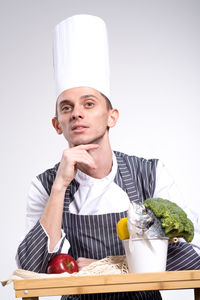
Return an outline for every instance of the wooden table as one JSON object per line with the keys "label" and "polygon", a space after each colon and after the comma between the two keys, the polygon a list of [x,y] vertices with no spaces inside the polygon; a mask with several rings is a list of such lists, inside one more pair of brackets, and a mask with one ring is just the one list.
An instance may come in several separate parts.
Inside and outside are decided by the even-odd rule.
{"label": "wooden table", "polygon": [[86,276],[66,277],[35,279],[17,280],[14,283],[14,288],[16,292],[16,298],[21,297],[25,300],[38,300],[40,296],[50,296],[63,295],[78,294],[97,293],[112,292],[133,291],[156,290],[192,289],[194,289],[194,300],[200,300],[200,270],[195,270],[193,271],[175,271],[155,273],[126,274],[118,275]]}

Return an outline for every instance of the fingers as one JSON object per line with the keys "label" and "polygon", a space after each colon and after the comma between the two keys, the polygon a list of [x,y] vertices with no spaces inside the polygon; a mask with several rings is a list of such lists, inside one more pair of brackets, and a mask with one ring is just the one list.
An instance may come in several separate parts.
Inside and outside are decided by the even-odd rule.
{"label": "fingers", "polygon": [[78,152],[77,154],[76,161],[77,165],[82,164],[92,169],[96,169],[96,165],[94,160],[93,158],[87,151],[83,150],[82,150],[80,154]]}
{"label": "fingers", "polygon": [[92,259],[81,257],[80,257],[76,260],[78,267],[79,271],[83,268],[87,266],[96,261],[97,261],[96,259]]}
{"label": "fingers", "polygon": [[86,146],[87,150],[78,146],[78,147],[67,149],[63,152],[63,158],[64,162],[68,163],[69,166],[74,166],[78,164],[83,164],[88,167],[92,168],[96,168],[96,166],[95,162],[93,158],[89,153],[88,150],[91,149],[95,149],[92,147],[87,148]]}
{"label": "fingers", "polygon": [[74,149],[74,148],[83,150],[87,150],[96,149],[100,146],[97,144],[87,144],[83,145],[75,146],[71,147]]}
{"label": "fingers", "polygon": [[90,155],[89,150],[91,150],[99,148],[99,145],[97,144],[84,144],[86,145],[81,145],[77,146],[67,149],[64,151],[64,155],[66,155],[66,159],[75,165],[76,164],[81,163],[91,168],[96,168],[96,166],[93,157]]}
{"label": "fingers", "polygon": [[56,178],[56,182],[54,182],[60,186],[67,187],[71,181],[75,176],[77,170],[80,166],[81,165],[84,167],[92,169],[96,169],[96,165],[94,160],[90,152],[90,150],[96,149],[100,146],[97,144],[89,144],[85,145],[81,145],[77,146],[64,150],[60,164],[57,173]]}

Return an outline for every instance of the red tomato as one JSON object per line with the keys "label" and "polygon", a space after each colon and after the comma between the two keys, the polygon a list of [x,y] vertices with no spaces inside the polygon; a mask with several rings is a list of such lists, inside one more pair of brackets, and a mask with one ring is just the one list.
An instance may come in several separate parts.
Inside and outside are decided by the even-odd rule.
{"label": "red tomato", "polygon": [[76,262],[73,257],[67,254],[57,254],[49,263],[47,267],[47,271],[45,271],[49,274],[52,274],[57,273],[55,274],[66,272],[71,273],[78,272],[78,266]]}

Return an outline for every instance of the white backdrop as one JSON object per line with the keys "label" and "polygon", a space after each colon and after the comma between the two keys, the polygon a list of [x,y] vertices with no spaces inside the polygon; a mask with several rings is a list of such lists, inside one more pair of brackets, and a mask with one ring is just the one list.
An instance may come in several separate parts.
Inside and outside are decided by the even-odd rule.
{"label": "white backdrop", "polygon": [[[62,151],[67,145],[63,138],[57,135],[51,125],[51,119],[54,113],[55,100],[53,76],[51,42],[53,28],[60,21],[74,14],[85,13],[97,15],[103,18],[107,23],[110,43],[111,67],[112,103],[121,111],[118,125],[111,131],[111,141],[114,149],[146,158],[160,158],[168,167],[182,191],[184,197],[196,211],[200,209],[199,198],[199,187],[200,143],[199,138],[200,120],[199,115],[200,103],[200,38],[200,2],[196,0],[112,0],[108,1],[80,0],[7,0],[0,3],[0,35],[1,39],[0,72],[1,87],[0,91],[1,115],[0,121],[1,139],[1,179],[1,194],[0,225],[1,235],[0,278],[10,275],[16,267],[14,258],[19,239],[23,233],[27,191],[32,177],[52,166],[60,159]],[[164,292],[163,299],[175,299],[179,296],[183,299],[192,299],[192,291]],[[0,299],[8,300],[15,299],[12,285],[0,289]]]}

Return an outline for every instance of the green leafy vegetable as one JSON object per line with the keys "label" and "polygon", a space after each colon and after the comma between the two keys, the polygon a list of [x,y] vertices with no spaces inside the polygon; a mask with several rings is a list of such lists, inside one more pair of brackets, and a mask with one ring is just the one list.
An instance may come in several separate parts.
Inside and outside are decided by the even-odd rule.
{"label": "green leafy vegetable", "polygon": [[146,207],[150,209],[151,209],[157,218],[160,219],[163,230],[164,229],[166,236],[170,238],[177,237],[183,237],[187,242],[191,242],[193,238],[194,234],[194,228],[193,224],[191,220],[187,218],[187,215],[182,208],[181,208],[175,203],[165,199],[159,198],[149,198],[144,201],[145,208]]}

